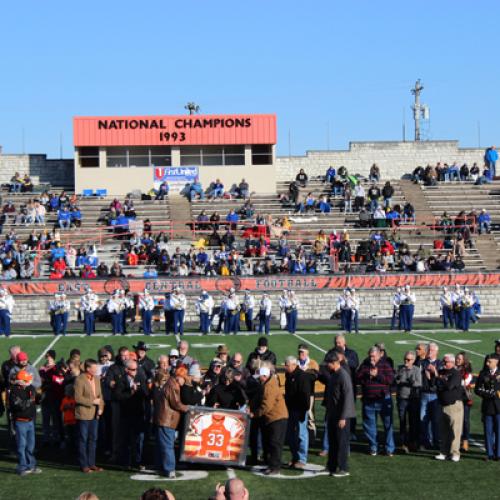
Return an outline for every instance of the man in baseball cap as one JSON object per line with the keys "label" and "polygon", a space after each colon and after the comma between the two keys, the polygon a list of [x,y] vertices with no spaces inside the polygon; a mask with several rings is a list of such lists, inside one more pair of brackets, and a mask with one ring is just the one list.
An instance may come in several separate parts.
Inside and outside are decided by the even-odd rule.
{"label": "man in baseball cap", "polygon": [[16,357],[16,365],[10,370],[9,375],[9,381],[14,382],[19,371],[24,370],[28,372],[32,376],[32,380],[31,384],[35,389],[35,390],[41,387],[41,381],[39,373],[29,362],[29,358],[27,353],[21,350]]}

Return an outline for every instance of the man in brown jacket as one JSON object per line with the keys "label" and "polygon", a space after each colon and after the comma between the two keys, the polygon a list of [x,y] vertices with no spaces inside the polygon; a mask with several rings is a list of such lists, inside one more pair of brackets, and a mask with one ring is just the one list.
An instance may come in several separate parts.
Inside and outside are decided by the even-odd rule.
{"label": "man in brown jacket", "polygon": [[175,371],[175,376],[171,376],[165,384],[159,391],[155,392],[154,401],[154,420],[157,427],[157,437],[160,454],[160,461],[163,474],[171,479],[175,479],[175,454],[174,450],[175,440],[175,432],[179,424],[181,413],[188,412],[188,406],[181,403],[180,394],[181,385],[184,385],[188,373],[186,367],[182,366]]}
{"label": "man in brown jacket", "polygon": [[95,462],[98,428],[98,419],[102,415],[104,407],[104,402],[101,393],[101,385],[100,378],[97,374],[98,370],[98,366],[96,361],[92,359],[87,359],[84,364],[84,372],[77,377],[74,384],[76,406],[75,411],[75,415],[78,425],[79,435],[78,445],[79,461],[82,472],[87,473],[102,471],[102,468],[96,466]]}
{"label": "man in brown jacket", "polygon": [[258,372],[259,380],[263,387],[263,395],[261,404],[254,416],[264,418],[264,428],[263,443],[268,467],[264,472],[265,475],[274,475],[280,473],[282,450],[284,445],[286,433],[288,417],[288,412],[283,395],[278,383],[276,376],[272,375],[269,368],[265,367],[261,367]]}

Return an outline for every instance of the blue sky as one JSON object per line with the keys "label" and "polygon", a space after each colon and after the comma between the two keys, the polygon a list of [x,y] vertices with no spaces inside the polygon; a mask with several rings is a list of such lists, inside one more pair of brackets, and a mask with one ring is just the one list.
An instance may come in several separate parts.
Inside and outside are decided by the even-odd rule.
{"label": "blue sky", "polygon": [[81,115],[183,114],[186,101],[195,100],[204,113],[232,113],[275,112],[278,117],[278,155],[289,155],[289,131],[292,155],[315,149],[346,149],[350,140],[401,140],[404,112],[408,139],[413,137],[410,88],[419,77],[425,86],[421,100],[431,107],[431,123],[423,128],[424,139],[458,139],[462,146],[478,146],[478,121],[481,129],[481,147],[500,142],[497,127],[500,105],[498,97],[500,71],[498,61],[500,2],[487,0],[473,3],[449,0],[410,2],[388,0],[340,2],[330,0],[305,2],[276,0],[222,1],[184,0],[179,2],[150,0],[144,2],[105,0],[80,2],[27,0],[3,5],[0,35],[0,142],[6,153],[22,152],[24,130],[25,151],[59,157],[61,133],[64,157],[72,156],[72,116]]}

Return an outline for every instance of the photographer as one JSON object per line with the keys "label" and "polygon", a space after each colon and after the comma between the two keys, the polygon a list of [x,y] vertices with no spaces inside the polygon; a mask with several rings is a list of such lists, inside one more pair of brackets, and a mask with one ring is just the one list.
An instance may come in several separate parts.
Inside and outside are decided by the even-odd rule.
{"label": "photographer", "polygon": [[485,444],[487,455],[486,460],[500,460],[500,375],[499,364],[500,356],[494,353],[487,356],[485,366],[479,375],[475,387],[475,393],[482,398],[481,411],[484,428]]}
{"label": "photographer", "polygon": [[463,425],[463,416],[464,414],[462,396],[462,388],[460,372],[455,368],[455,356],[452,354],[446,354],[443,359],[443,368],[439,370],[436,380],[437,394],[442,407],[442,412],[440,420],[440,432],[441,436],[440,445],[440,453],[435,458],[438,460],[446,460],[449,456],[454,463],[460,461],[460,442]]}

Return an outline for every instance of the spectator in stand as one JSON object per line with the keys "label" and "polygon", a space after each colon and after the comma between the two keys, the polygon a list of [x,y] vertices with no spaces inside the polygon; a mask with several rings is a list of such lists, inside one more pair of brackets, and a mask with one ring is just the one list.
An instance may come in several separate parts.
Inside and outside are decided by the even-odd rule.
{"label": "spectator in stand", "polygon": [[331,211],[331,206],[328,200],[327,195],[322,195],[317,205],[320,211],[320,213],[324,214],[332,212]]}
{"label": "spectator in stand", "polygon": [[477,221],[479,225],[479,234],[482,234],[483,232],[490,233],[491,227],[491,218],[488,212],[483,208],[481,212],[477,218]]}
{"label": "spectator in stand", "polygon": [[423,181],[424,175],[424,168],[421,166],[417,166],[414,170],[412,174],[412,177],[415,183],[419,183]]}
{"label": "spectator in stand", "polygon": [[164,200],[167,195],[168,197],[170,187],[169,186],[167,181],[163,181],[160,185],[158,189],[158,191],[155,197],[156,200]]}
{"label": "spectator in stand", "polygon": [[492,180],[496,175],[496,163],[498,159],[498,153],[495,146],[492,146],[486,150],[485,157],[485,162],[487,165],[489,169],[489,179]]}
{"label": "spectator in stand", "polygon": [[376,183],[380,181],[380,176],[381,178],[379,167],[375,164],[373,164],[370,169],[369,176],[369,181]]}
{"label": "spectator in stand", "polygon": [[368,191],[368,198],[370,202],[370,210],[373,214],[377,208],[379,204],[379,199],[381,194],[380,190],[377,185],[373,183]]}
{"label": "spectator in stand", "polygon": [[365,203],[365,196],[366,196],[364,188],[360,182],[359,182],[355,185],[354,190],[354,198],[355,196],[354,205],[354,210],[357,211],[361,210],[364,207]]}
{"label": "spectator in stand", "polygon": [[392,198],[394,194],[394,189],[392,185],[391,186],[390,181],[387,181],[384,186],[382,190],[382,195],[384,199],[384,206],[385,208],[393,206],[392,205]]}
{"label": "spectator in stand", "polygon": [[489,167],[486,166],[483,171],[482,175],[478,177],[475,183],[475,185],[479,185],[490,184],[492,181],[491,173]]}
{"label": "spectator in stand", "polygon": [[404,205],[403,210],[403,215],[404,223],[416,224],[416,221],[415,210],[413,206],[410,202],[408,202]]}
{"label": "spectator in stand", "polygon": [[237,229],[237,225],[239,221],[239,216],[235,211],[234,209],[231,209],[229,213],[227,214],[226,218],[226,222],[228,222],[229,223],[228,228],[232,228],[230,229],[235,230]]}
{"label": "spectator in stand", "polygon": [[15,174],[11,179],[9,186],[9,191],[15,193],[20,193],[22,189],[23,185],[23,180],[19,172],[15,172]]}
{"label": "spectator in stand", "polygon": [[215,199],[218,198],[222,198],[224,194],[224,184],[217,177],[216,182],[212,183],[211,190],[209,194],[209,198]]}
{"label": "spectator in stand", "polygon": [[70,229],[71,223],[71,214],[66,207],[62,207],[64,208],[59,209],[57,217],[58,217],[58,224],[61,229]]}
{"label": "spectator in stand", "polygon": [[75,227],[79,228],[81,227],[82,217],[80,209],[76,206],[70,210],[70,217],[71,225]]}
{"label": "spectator in stand", "polygon": [[479,176],[480,172],[479,165],[478,167],[477,163],[474,163],[470,170],[469,175],[470,173],[470,179],[474,182],[476,182]]}
{"label": "spectator in stand", "polygon": [[239,197],[244,199],[248,198],[250,192],[249,189],[249,185],[247,181],[243,178],[239,185],[238,186],[237,190],[238,194]]}
{"label": "spectator in stand", "polygon": [[26,173],[23,178],[22,180],[23,184],[22,189],[23,192],[32,192],[33,190],[33,184],[28,174]]}
{"label": "spectator in stand", "polygon": [[352,193],[350,185],[346,183],[343,190],[344,194],[344,212],[345,214],[350,213],[352,213]]}
{"label": "spectator in stand", "polygon": [[469,178],[469,174],[470,172],[468,167],[467,164],[463,164],[460,168],[460,180],[463,181],[467,181]]}
{"label": "spectator in stand", "polygon": [[460,169],[455,161],[449,168],[449,175],[450,181],[451,181],[455,180],[460,181]]}
{"label": "spectator in stand", "polygon": [[300,186],[301,187],[306,187],[308,182],[308,177],[304,170],[305,169],[300,169],[299,173],[297,175],[295,180]]}
{"label": "spectator in stand", "polygon": [[193,182],[189,187],[188,195],[189,199],[191,202],[198,196],[200,200],[204,200],[205,198],[205,194],[200,181],[198,177],[196,177]]}
{"label": "spectator in stand", "polygon": [[334,180],[336,175],[336,171],[334,167],[330,165],[326,172],[324,182],[327,183],[333,183]]}

